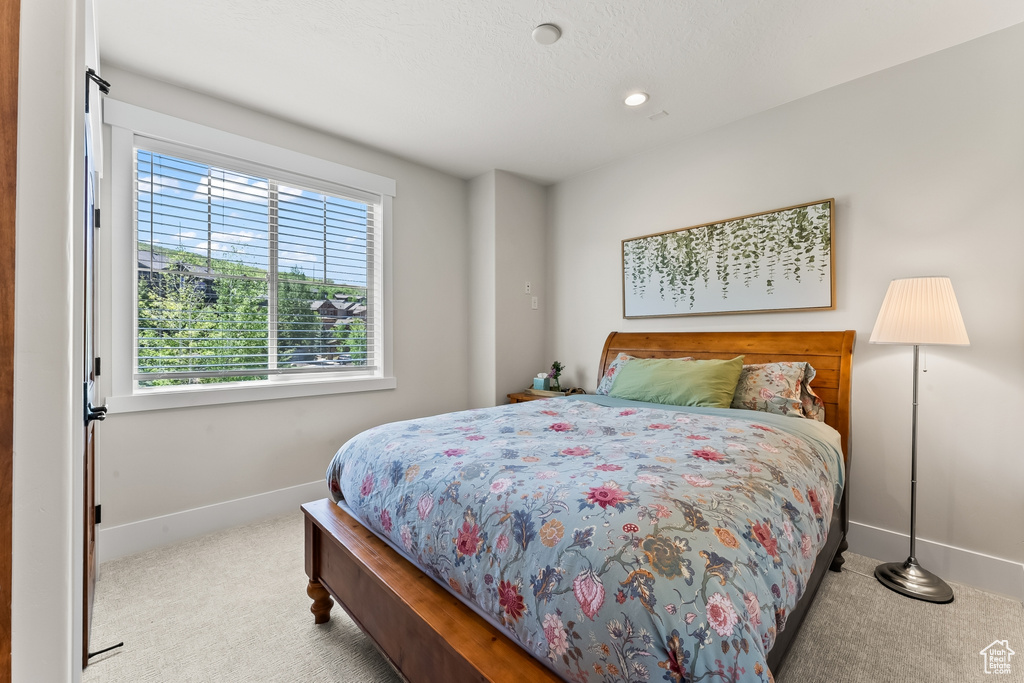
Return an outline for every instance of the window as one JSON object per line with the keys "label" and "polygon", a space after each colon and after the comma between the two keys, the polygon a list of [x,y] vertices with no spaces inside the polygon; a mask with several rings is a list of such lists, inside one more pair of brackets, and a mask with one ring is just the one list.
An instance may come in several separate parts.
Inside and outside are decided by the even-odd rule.
{"label": "window", "polygon": [[114,321],[113,356],[120,348],[132,362],[116,364],[111,409],[134,410],[160,406],[123,400],[216,392],[218,397],[159,404],[169,406],[395,387],[388,371],[386,235],[394,181],[110,100],[106,101],[105,122],[112,124],[112,202],[123,207],[115,229],[130,219],[130,249],[126,241],[108,251],[113,264],[110,295]]}
{"label": "window", "polygon": [[264,380],[274,375],[374,370],[375,366],[374,330],[373,259],[377,208],[370,198],[339,189],[330,193],[294,186],[277,180],[137,147],[135,153],[137,275],[136,380],[140,387]]}

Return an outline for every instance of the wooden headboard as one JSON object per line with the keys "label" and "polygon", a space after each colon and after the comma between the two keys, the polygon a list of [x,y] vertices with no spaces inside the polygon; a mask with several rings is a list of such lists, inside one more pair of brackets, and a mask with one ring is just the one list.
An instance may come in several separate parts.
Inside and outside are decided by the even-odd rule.
{"label": "wooden headboard", "polygon": [[688,332],[642,333],[612,332],[604,344],[598,382],[619,352],[642,358],[691,357],[698,359],[743,357],[747,364],[789,361],[807,361],[818,371],[811,387],[825,404],[825,422],[837,430],[841,435],[844,458],[849,466],[850,404],[851,370],[855,330],[817,332]]}

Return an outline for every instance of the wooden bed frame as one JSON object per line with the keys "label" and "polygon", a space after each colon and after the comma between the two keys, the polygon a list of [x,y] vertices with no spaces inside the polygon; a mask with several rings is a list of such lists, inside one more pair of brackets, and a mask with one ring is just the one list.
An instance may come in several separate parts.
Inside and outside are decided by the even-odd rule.
{"label": "wooden bed frame", "polygon": [[[561,681],[557,675],[408,561],[328,498],[301,506],[305,516],[305,569],[310,581],[307,588],[316,624],[328,622],[335,598],[406,680],[414,682],[513,681]],[[847,546],[851,367],[855,332],[610,333],[602,354],[599,378],[620,351],[638,357],[730,358],[744,354],[745,362],[808,361],[818,370],[812,387],[826,404],[826,422],[840,432],[847,471],[847,487],[804,594],[788,618],[767,658],[770,670],[777,671],[805,617],[827,568],[840,571]]]}

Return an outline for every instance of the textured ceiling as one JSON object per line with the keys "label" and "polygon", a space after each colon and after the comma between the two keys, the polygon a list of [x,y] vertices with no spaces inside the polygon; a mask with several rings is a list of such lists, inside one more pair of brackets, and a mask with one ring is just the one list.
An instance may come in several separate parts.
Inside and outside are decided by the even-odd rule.
{"label": "textured ceiling", "polygon": [[[824,89],[1024,21],[1022,0],[611,0],[603,1],[477,0],[97,0],[99,33],[103,62],[206,93],[467,177],[498,167],[547,183],[750,115]],[[564,35],[557,44],[542,47],[530,39],[531,28],[546,21],[559,25]],[[651,101],[633,110],[621,104],[626,93],[639,89],[650,93]],[[663,109],[670,115],[655,122],[647,118]]]}

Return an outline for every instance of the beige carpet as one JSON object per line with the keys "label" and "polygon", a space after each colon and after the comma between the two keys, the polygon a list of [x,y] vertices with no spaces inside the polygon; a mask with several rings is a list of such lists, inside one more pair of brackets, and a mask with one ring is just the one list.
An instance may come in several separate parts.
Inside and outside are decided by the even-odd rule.
{"label": "beige carpet", "polygon": [[[335,607],[329,624],[315,627],[309,609],[303,565],[303,524],[299,512],[104,564],[98,582],[91,649],[95,651],[123,639],[125,647],[93,658],[83,677],[84,683],[129,682],[392,682],[400,679],[340,608]],[[870,576],[876,561],[849,554],[845,572],[828,574],[800,635],[777,679],[781,683],[872,683],[932,681],[1024,681],[1024,606],[1020,603],[955,584],[956,602],[944,606],[915,602],[887,591]],[[1018,652],[1011,676],[985,676],[980,650],[996,639],[1005,640]]]}

